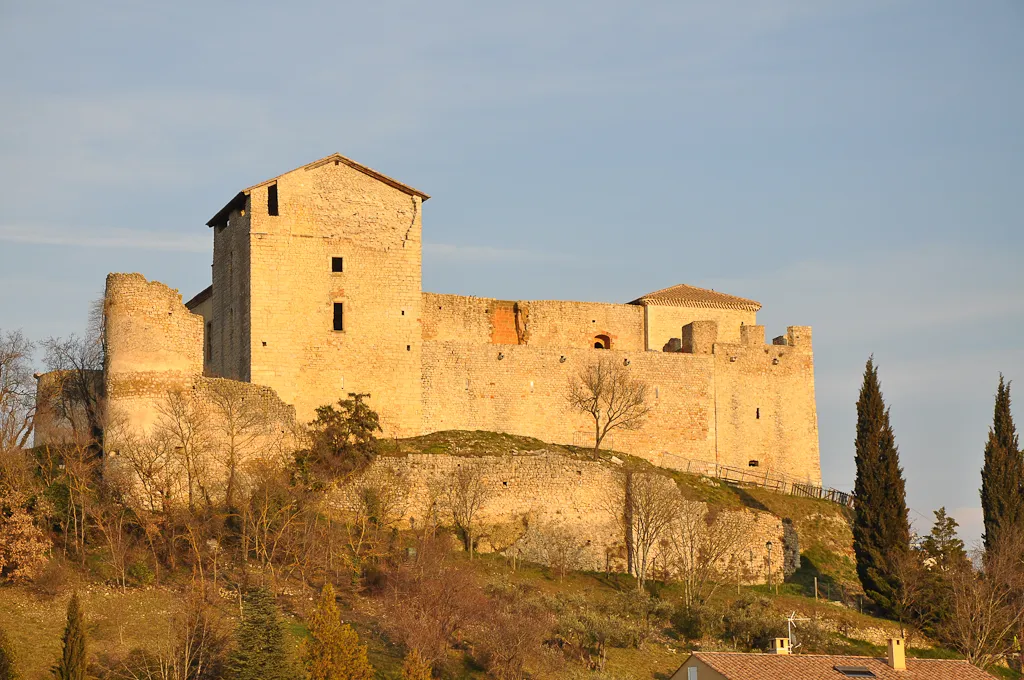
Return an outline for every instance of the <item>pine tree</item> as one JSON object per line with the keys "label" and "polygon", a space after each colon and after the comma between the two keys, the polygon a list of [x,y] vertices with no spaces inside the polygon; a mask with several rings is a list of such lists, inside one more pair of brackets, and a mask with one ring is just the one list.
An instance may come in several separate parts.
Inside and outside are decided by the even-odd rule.
{"label": "pine tree", "polygon": [[85,680],[87,663],[86,638],[83,614],[77,593],[74,593],[67,607],[67,622],[63,637],[63,649],[61,658],[52,670],[57,680]]}
{"label": "pine tree", "polygon": [[910,534],[904,480],[889,416],[880,387],[877,370],[872,357],[867,362],[857,407],[855,510],[853,532],[858,576],[867,594],[884,613],[892,615],[898,607],[896,603],[902,588],[898,573],[909,550]]}
{"label": "pine tree", "polygon": [[18,677],[16,664],[17,660],[12,645],[3,628],[0,628],[0,680],[17,680]]}
{"label": "pine tree", "polygon": [[963,541],[957,535],[958,524],[955,519],[947,514],[945,507],[941,507],[938,511],[934,511],[935,521],[930,533],[921,542],[921,547],[929,567],[944,572],[966,565],[968,560]]}
{"label": "pine tree", "polygon": [[431,665],[427,663],[417,649],[413,648],[406,656],[402,668],[402,680],[431,680],[432,676],[432,672]]}
{"label": "pine tree", "polygon": [[985,528],[984,541],[986,552],[996,546],[1002,531],[1024,531],[1024,458],[1019,448],[1019,442],[1011,414],[1010,384],[1000,374],[996,397],[993,422],[984,451],[984,466],[982,472],[981,498]]}
{"label": "pine tree", "polygon": [[367,658],[367,646],[359,644],[358,634],[347,624],[342,624],[336,604],[333,588],[329,582],[324,587],[313,613],[309,620],[310,638],[307,642],[304,655],[304,661],[310,680],[373,680],[374,671]]}
{"label": "pine tree", "polygon": [[288,680],[294,676],[285,649],[284,636],[277,608],[271,594],[263,588],[249,592],[245,599],[242,619],[235,633],[235,644],[227,664],[227,677],[233,680]]}

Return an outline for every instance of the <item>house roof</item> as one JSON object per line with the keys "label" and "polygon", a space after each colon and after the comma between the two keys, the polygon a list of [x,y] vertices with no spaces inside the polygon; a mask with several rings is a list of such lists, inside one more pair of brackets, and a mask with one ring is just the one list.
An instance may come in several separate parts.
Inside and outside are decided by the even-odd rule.
{"label": "house roof", "polygon": [[198,293],[184,305],[190,310],[194,309],[195,307],[209,299],[212,295],[212,284]]}
{"label": "house roof", "polygon": [[762,307],[759,302],[706,289],[684,284],[680,284],[646,294],[629,304],[715,308],[756,311]]}
{"label": "house roof", "polygon": [[906,658],[907,670],[897,671],[888,666],[885,659],[859,656],[757,654],[717,652],[696,652],[692,655],[730,680],[763,680],[767,678],[784,678],[788,680],[842,680],[852,677],[872,677],[845,675],[835,667],[859,667],[868,669],[878,680],[992,680],[992,676],[963,660]]}
{"label": "house roof", "polygon": [[419,196],[424,202],[430,198],[427,194],[376,171],[339,154],[335,153],[305,165],[241,190],[219,211],[207,223],[207,227],[222,224],[233,210],[242,208],[245,204],[245,198],[252,190],[274,182],[284,175],[301,170],[309,170],[332,162],[344,164],[375,179],[396,189],[412,196]]}

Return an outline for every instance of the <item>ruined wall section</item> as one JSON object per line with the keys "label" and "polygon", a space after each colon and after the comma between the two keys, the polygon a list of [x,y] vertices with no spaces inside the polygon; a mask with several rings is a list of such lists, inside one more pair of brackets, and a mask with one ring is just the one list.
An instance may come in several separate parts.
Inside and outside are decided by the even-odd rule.
{"label": "ruined wall section", "polygon": [[[821,476],[814,382],[812,336],[810,326],[791,326],[778,344],[764,344],[764,326],[747,326],[739,343],[716,343],[714,349],[719,456],[721,464],[784,475],[793,480],[821,485]],[[757,467],[749,466],[755,460]]]}
{"label": "ruined wall section", "polygon": [[245,207],[231,212],[225,223],[214,227],[214,245],[212,273],[211,319],[207,319],[209,336],[206,341],[208,348],[207,374],[243,381],[250,380],[251,299],[250,276],[251,271],[250,244],[251,212],[248,200]]}
{"label": "ruined wall section", "polygon": [[[443,525],[450,525],[441,491],[463,465],[480,465],[487,496],[480,510],[480,548],[484,551],[518,550],[529,556],[535,535],[551,529],[570,531],[583,550],[583,569],[625,571],[624,541],[617,517],[622,501],[622,470],[608,464],[548,452],[503,456],[466,457],[441,454],[417,454],[377,457],[360,479],[337,490],[334,499],[337,508],[352,512],[358,509],[361,488],[381,486],[399,490],[401,497],[398,507],[402,528],[421,526],[433,516]],[[762,583],[768,575],[763,560],[765,542],[771,540],[774,545],[783,546],[782,520],[769,513],[743,510],[718,513],[713,522],[742,524],[746,538],[734,550],[736,574],[746,583]],[[772,564],[775,580],[780,580],[781,559]]]}
{"label": "ruined wall section", "polygon": [[[398,190],[344,164],[331,161],[289,172],[275,180],[279,215],[269,215],[268,200],[269,185],[256,186],[250,192],[252,325],[250,346],[252,382],[272,387],[286,402],[294,404],[299,420],[310,421],[317,406],[335,402],[350,392],[371,393],[370,405],[379,413],[386,437],[419,434],[421,418],[421,198]],[[343,304],[343,331],[333,331],[334,303]],[[342,257],[343,272],[332,272],[333,257]]]}
{"label": "ruined wall section", "polygon": [[423,432],[454,429],[491,431],[535,437],[552,443],[592,446],[594,439],[593,421],[569,409],[565,399],[570,378],[591,363],[602,359],[626,364],[630,372],[648,384],[652,410],[643,428],[634,432],[615,431],[602,446],[636,455],[667,467],[685,466],[679,457],[715,462],[714,356],[676,353],[533,347],[425,341],[423,359]]}
{"label": "ruined wall section", "polygon": [[125,419],[137,428],[149,429],[155,417],[152,405],[153,398],[170,390],[187,388],[203,372],[203,319],[187,310],[178,291],[158,282],[147,281],[142,275],[111,273],[107,278],[104,302],[105,382],[109,417],[117,419]]}
{"label": "ruined wall section", "polygon": [[611,342],[611,348],[629,351],[642,351],[644,347],[643,310],[640,306],[568,301],[511,301],[443,294],[423,293],[423,340],[428,341],[452,341],[486,344],[512,344],[558,348],[593,348],[595,339],[602,336]]}
{"label": "ruined wall section", "polygon": [[672,338],[680,338],[681,328],[694,321],[713,321],[717,323],[718,331],[719,342],[739,343],[741,325],[756,325],[756,311],[738,310],[704,307],[685,307],[649,304],[642,307],[646,315],[647,349],[662,351]]}

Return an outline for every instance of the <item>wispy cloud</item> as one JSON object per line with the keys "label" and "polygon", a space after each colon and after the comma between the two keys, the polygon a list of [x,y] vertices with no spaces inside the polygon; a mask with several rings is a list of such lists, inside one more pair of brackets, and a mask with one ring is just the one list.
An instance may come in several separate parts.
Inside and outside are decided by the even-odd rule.
{"label": "wispy cloud", "polygon": [[110,248],[178,252],[207,252],[211,250],[210,236],[206,235],[186,234],[180,235],[157,232],[117,228],[95,228],[91,227],[61,228],[15,225],[0,225],[0,241],[11,243],[65,247]]}
{"label": "wispy cloud", "polygon": [[476,263],[525,261],[540,262],[572,262],[576,257],[567,254],[549,253],[544,253],[512,248],[504,248],[489,246],[468,246],[448,244],[425,243],[423,247],[424,255],[429,258],[439,261],[456,262],[478,262]]}

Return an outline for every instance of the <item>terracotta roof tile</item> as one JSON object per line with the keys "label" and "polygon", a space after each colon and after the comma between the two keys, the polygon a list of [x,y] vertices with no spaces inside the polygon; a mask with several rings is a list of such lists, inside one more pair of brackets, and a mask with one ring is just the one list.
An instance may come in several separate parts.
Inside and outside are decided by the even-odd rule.
{"label": "terracotta roof tile", "polygon": [[696,287],[683,284],[679,284],[647,294],[629,304],[659,305],[693,307],[716,308],[756,311],[761,308],[761,304],[755,301],[718,292],[713,290]]}
{"label": "terracotta roof tile", "polygon": [[767,679],[804,680],[843,680],[850,677],[836,670],[836,666],[866,667],[878,680],[992,680],[992,676],[965,661],[941,659],[919,659],[907,658],[907,671],[896,671],[887,665],[885,659],[859,656],[752,654],[747,653],[697,652],[692,655],[730,680],[763,680]]}

